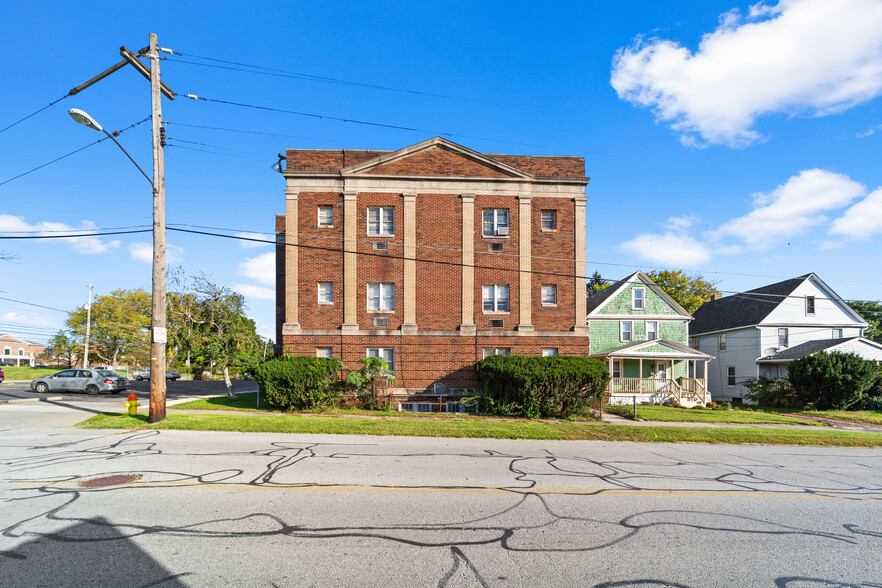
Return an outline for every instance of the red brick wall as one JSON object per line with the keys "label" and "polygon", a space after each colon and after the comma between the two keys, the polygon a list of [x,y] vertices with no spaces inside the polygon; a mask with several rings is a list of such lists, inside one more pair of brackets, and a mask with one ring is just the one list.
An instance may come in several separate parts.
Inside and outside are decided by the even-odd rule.
{"label": "red brick wall", "polygon": [[462,292],[462,242],[462,202],[460,196],[447,194],[419,194],[416,200],[416,259],[434,261],[440,263],[416,262],[417,279],[416,306],[417,325],[420,329],[443,330],[456,330],[461,323]]}
{"label": "red brick wall", "polygon": [[365,357],[367,347],[389,347],[395,350],[395,375],[398,380],[394,386],[398,388],[425,389],[435,383],[442,383],[449,387],[464,388],[474,388],[478,385],[473,365],[483,357],[483,349],[498,347],[510,348],[512,354],[541,355],[544,348],[556,348],[559,355],[588,355],[588,337],[476,337],[454,336],[395,336],[391,335],[353,336],[330,335],[324,336],[285,336],[284,341],[285,352],[294,355],[314,356],[318,347],[331,347],[333,356],[342,359],[345,366],[354,369],[358,368],[360,360]]}
{"label": "red brick wall", "polygon": [[368,171],[369,174],[388,175],[417,175],[463,177],[505,177],[509,175],[458,154],[439,147],[434,147],[395,161],[379,166]]}
{"label": "red brick wall", "polygon": [[[343,253],[326,249],[343,250],[343,202],[342,195],[337,193],[316,193],[300,192],[298,198],[299,252],[299,318],[301,329],[337,329],[343,321]],[[317,291],[319,282],[332,282],[334,286],[334,305],[318,305]],[[334,228],[318,228],[318,206],[334,206]]]}
{"label": "red brick wall", "polygon": [[[532,198],[532,271],[537,272],[532,275],[533,303],[532,320],[535,330],[566,330],[573,326],[575,319],[575,291],[573,262],[536,258],[555,258],[563,260],[571,260],[575,258],[575,239],[574,224],[575,204],[571,199],[561,198]],[[553,284],[557,286],[557,307],[541,307],[541,285]],[[557,214],[557,230],[553,232],[541,232],[541,214],[542,210],[554,210]],[[585,296],[583,292],[581,301],[584,305]]]}
{"label": "red brick wall", "polygon": [[[399,329],[403,321],[403,263],[400,258],[403,257],[403,238],[404,230],[403,199],[400,193],[359,193],[357,199],[357,249],[361,253],[357,258],[357,314],[359,326],[363,329],[372,329],[373,318],[388,318],[388,329]],[[395,313],[376,313],[367,311],[367,284],[373,282],[390,282],[395,284]],[[373,236],[367,235],[367,208],[378,207],[394,207],[394,235]],[[375,251],[372,244],[378,240],[390,243],[387,251]]]}
{"label": "red brick wall", "polygon": [[[519,323],[519,306],[520,302],[519,283],[519,202],[515,196],[494,196],[478,195],[475,199],[475,231],[474,235],[475,267],[474,273],[475,283],[475,319],[478,330],[489,329],[489,319],[504,319],[505,330],[511,330]],[[482,286],[492,284],[509,284],[509,314],[484,314],[482,304]],[[508,238],[500,237],[492,237],[484,238],[482,234],[482,215],[484,209],[508,209],[510,233]],[[503,243],[503,253],[488,253],[489,243]]]}

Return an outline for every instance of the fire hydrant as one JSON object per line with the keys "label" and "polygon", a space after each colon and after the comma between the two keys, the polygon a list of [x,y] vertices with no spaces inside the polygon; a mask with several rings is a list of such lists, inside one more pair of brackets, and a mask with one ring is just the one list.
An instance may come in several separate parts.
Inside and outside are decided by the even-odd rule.
{"label": "fire hydrant", "polygon": [[134,392],[129,395],[129,396],[125,405],[128,409],[129,416],[137,416],[138,412],[137,408],[141,404],[137,402],[137,398]]}

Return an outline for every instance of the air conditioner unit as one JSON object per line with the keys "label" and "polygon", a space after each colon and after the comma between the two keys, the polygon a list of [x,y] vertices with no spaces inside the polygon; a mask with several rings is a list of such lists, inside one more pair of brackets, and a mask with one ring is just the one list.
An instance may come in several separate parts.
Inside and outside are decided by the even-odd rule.
{"label": "air conditioner unit", "polygon": [[496,228],[496,234],[499,236],[508,236],[509,234],[509,227],[507,226],[501,226]]}
{"label": "air conditioner unit", "polygon": [[389,244],[388,242],[382,241],[378,241],[373,243],[373,249],[376,250],[388,250]]}
{"label": "air conditioner unit", "polygon": [[383,317],[385,318],[374,318],[373,321],[373,326],[376,327],[388,327],[388,318]]}
{"label": "air conditioner unit", "polygon": [[504,320],[502,319],[490,319],[489,322],[489,327],[492,328],[503,328],[504,326]]}
{"label": "air conditioner unit", "polygon": [[503,243],[490,243],[489,246],[489,251],[492,252],[502,252],[503,250]]}

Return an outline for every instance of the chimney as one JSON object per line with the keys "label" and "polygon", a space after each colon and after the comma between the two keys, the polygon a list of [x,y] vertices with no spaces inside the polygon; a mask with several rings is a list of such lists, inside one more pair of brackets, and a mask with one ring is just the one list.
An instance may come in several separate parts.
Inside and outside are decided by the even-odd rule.
{"label": "chimney", "polygon": [[710,300],[710,301],[714,301],[718,300],[722,298],[722,295],[719,293],[715,293],[711,295]]}

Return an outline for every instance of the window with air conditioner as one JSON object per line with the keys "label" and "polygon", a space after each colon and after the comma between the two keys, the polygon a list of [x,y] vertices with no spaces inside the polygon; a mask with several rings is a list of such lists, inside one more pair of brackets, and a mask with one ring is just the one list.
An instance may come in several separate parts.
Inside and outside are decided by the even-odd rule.
{"label": "window with air conditioner", "polygon": [[334,225],[334,221],[333,206],[318,206],[318,226],[321,228],[332,228]]}
{"label": "window with air conditioner", "polygon": [[333,286],[333,282],[320,282],[318,285],[318,303],[321,305],[330,305],[334,303]]}
{"label": "window with air conditioner", "polygon": [[482,288],[482,307],[484,313],[509,312],[509,285],[493,284],[491,285],[484,285]]}
{"label": "window with air conditioner", "polygon": [[506,209],[484,209],[482,215],[482,233],[484,237],[488,237],[509,236],[509,211]]}
{"label": "window with air conditioner", "polygon": [[394,207],[369,207],[367,219],[368,224],[367,231],[368,235],[394,235]]}
{"label": "window with air conditioner", "polygon": [[367,310],[370,312],[393,312],[395,309],[395,287],[393,283],[367,283]]}

